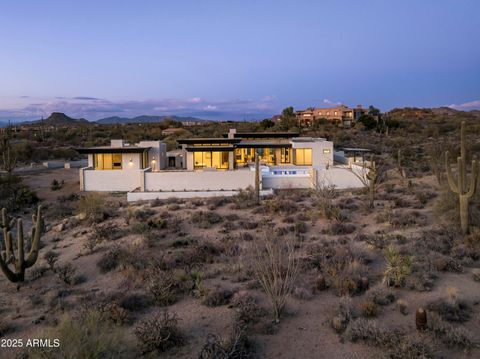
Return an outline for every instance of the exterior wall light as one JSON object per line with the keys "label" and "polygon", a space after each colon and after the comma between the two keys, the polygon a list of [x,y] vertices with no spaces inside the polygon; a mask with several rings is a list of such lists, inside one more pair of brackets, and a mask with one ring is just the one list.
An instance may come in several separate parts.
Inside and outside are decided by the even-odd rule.
{"label": "exterior wall light", "polygon": [[151,163],[152,165],[152,170],[155,171],[155,167],[156,163],[155,156],[153,156],[152,159]]}

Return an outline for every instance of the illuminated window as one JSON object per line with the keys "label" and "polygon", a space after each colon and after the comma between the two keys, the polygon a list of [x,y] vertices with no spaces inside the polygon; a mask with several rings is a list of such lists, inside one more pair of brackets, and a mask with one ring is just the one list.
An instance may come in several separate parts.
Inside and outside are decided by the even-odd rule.
{"label": "illuminated window", "polygon": [[207,167],[213,167],[219,169],[229,169],[229,153],[224,151],[199,151],[194,153],[194,168],[199,169]]}
{"label": "illuminated window", "polygon": [[111,154],[105,153],[107,154],[95,154],[95,169],[100,170],[121,170],[122,168],[122,155],[120,154]]}
{"label": "illuminated window", "polygon": [[330,154],[331,152],[331,150],[329,149],[323,149],[323,153],[326,154]]}
{"label": "illuminated window", "polygon": [[280,162],[283,163],[290,163],[290,148],[281,148],[281,155]]}
{"label": "illuminated window", "polygon": [[295,149],[295,165],[302,165],[307,166],[312,165],[312,149],[310,148],[304,148],[300,149]]}

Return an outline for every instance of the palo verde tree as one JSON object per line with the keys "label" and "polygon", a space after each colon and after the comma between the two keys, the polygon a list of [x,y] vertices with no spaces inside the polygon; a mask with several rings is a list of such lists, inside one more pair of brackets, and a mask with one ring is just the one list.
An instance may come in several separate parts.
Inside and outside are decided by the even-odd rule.
{"label": "palo verde tree", "polygon": [[450,163],[450,156],[449,151],[446,151],[445,156],[445,166],[449,188],[453,193],[458,194],[459,201],[460,221],[461,230],[463,234],[467,234],[469,227],[469,201],[475,193],[477,184],[478,174],[477,161],[472,159],[472,166],[469,184],[467,188],[466,148],[465,150],[465,122],[462,120],[461,128],[461,132],[460,155],[457,159],[457,178],[455,181]]}

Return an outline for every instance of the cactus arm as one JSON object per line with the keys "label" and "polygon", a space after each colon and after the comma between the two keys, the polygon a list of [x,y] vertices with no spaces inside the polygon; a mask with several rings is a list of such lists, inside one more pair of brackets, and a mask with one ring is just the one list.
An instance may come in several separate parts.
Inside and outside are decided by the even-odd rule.
{"label": "cactus arm", "polygon": [[465,141],[465,121],[462,121],[461,124],[461,157],[465,159],[466,158]]}
{"label": "cactus arm", "polygon": [[24,248],[24,247],[23,224],[21,219],[18,219],[17,224],[17,249],[18,257],[16,262],[17,270],[18,271],[20,271],[23,267],[25,257]]}
{"label": "cactus arm", "polygon": [[41,206],[38,206],[37,213],[35,225],[35,231],[31,233],[35,235],[33,237],[31,240],[31,246],[30,251],[28,257],[25,261],[24,268],[28,268],[34,265],[38,258],[40,238],[42,233],[43,227],[43,218],[41,214]]}
{"label": "cactus arm", "polygon": [[448,183],[451,191],[458,194],[459,193],[459,189],[456,183],[455,182],[451,168],[450,162],[449,159],[449,154],[448,150],[445,154],[445,165]]}
{"label": "cactus arm", "polygon": [[470,198],[475,194],[477,185],[478,173],[477,162],[478,161],[474,160],[472,162],[472,173],[470,178],[470,182],[469,191],[465,194],[467,198]]}
{"label": "cactus arm", "polygon": [[2,257],[1,255],[0,257],[0,268],[8,280],[13,283],[18,282],[18,278],[16,274],[12,271],[9,268],[7,264]]}

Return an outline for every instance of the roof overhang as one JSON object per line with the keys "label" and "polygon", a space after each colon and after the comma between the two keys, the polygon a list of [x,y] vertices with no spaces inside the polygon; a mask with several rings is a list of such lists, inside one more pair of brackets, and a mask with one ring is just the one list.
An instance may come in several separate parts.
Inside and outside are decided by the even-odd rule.
{"label": "roof overhang", "polygon": [[[288,138],[297,137],[301,134],[298,132],[257,132],[255,133],[236,133],[235,132],[234,137],[238,139],[239,138]],[[228,134],[223,134],[224,137],[228,136]]]}
{"label": "roof overhang", "polygon": [[227,151],[229,152],[234,150],[236,148],[233,146],[189,146],[184,149],[189,152],[195,152],[214,151],[220,151],[222,152]]}
{"label": "roof overhang", "polygon": [[219,143],[226,144],[232,144],[240,142],[242,140],[238,139],[234,138],[235,139],[227,138],[190,138],[186,139],[180,139],[176,141],[180,144],[215,144]]}
{"label": "roof overhang", "polygon": [[83,154],[107,153],[142,153],[149,150],[152,147],[91,147],[89,148],[76,148],[75,150],[80,153]]}

